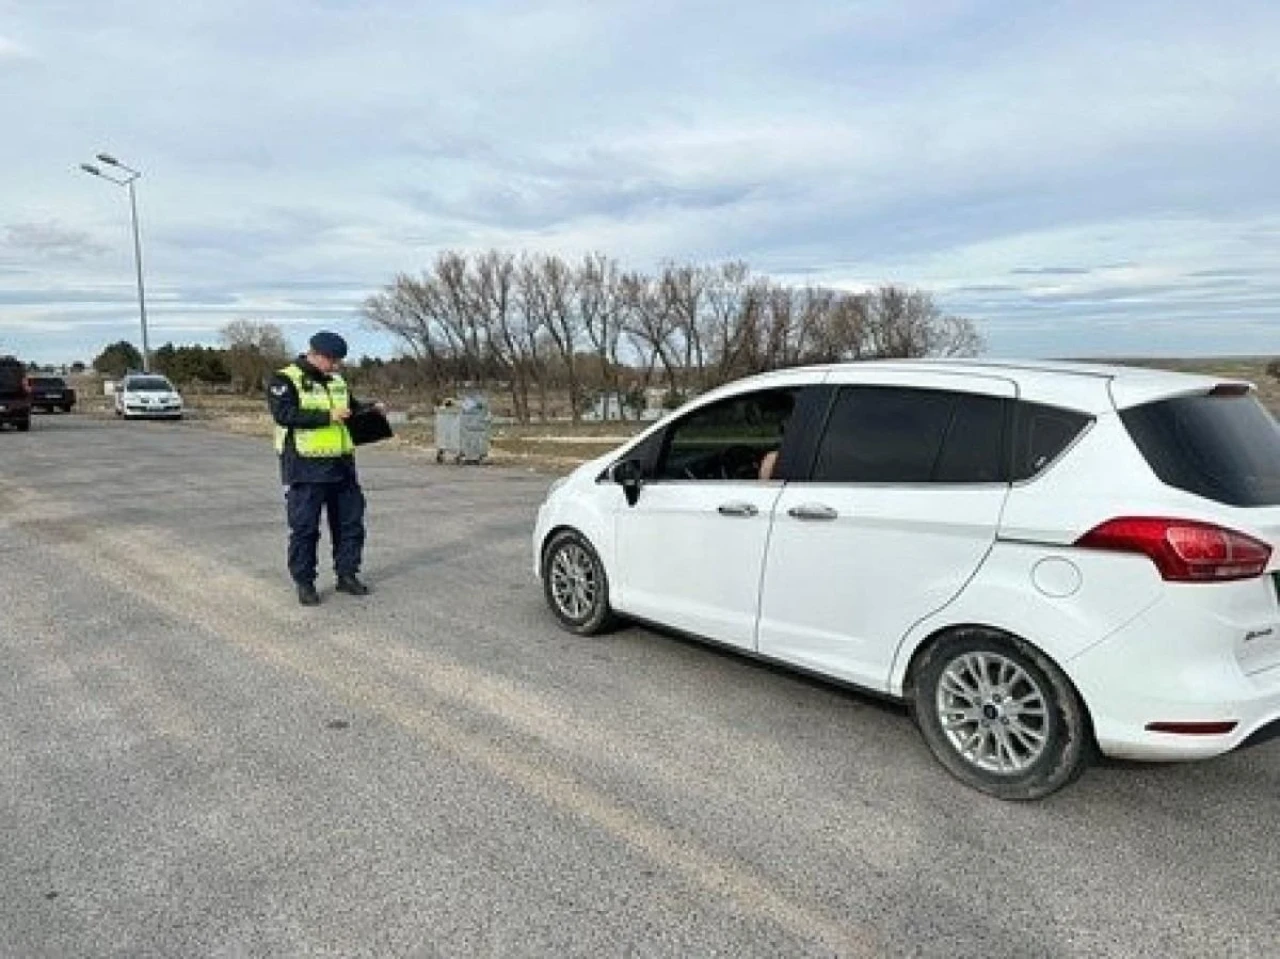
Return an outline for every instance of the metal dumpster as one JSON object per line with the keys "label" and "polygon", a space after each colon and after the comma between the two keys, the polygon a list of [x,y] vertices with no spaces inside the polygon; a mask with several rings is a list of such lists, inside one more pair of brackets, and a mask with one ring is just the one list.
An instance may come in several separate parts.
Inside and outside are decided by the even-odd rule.
{"label": "metal dumpster", "polygon": [[456,463],[470,462],[479,463],[487,459],[490,443],[491,421],[487,400],[481,396],[468,396],[458,400],[447,400],[435,410],[435,441],[437,450],[436,459],[440,464],[449,456]]}

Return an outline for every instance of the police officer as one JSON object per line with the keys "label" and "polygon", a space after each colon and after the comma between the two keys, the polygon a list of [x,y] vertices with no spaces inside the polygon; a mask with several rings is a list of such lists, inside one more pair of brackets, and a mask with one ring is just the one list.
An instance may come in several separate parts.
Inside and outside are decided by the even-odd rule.
{"label": "police officer", "polygon": [[372,404],[363,404],[352,398],[339,371],[348,348],[341,335],[322,330],[309,339],[309,351],[275,374],[268,386],[268,404],[276,425],[275,447],[281,459],[282,481],[285,486],[289,529],[288,565],[301,605],[313,606],[321,602],[315,586],[321,509],[327,513],[338,590],[354,596],[365,596],[370,590],[358,577],[365,538],[365,499],[358,481],[352,440],[346,422],[351,415]]}

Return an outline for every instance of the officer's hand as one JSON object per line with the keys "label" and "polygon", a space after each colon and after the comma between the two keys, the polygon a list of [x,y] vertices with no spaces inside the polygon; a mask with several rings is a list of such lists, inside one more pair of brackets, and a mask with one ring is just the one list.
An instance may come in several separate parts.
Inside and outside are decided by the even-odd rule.
{"label": "officer's hand", "polygon": [[335,409],[331,411],[331,423],[338,423],[346,421],[351,415],[351,411],[345,407],[341,409]]}

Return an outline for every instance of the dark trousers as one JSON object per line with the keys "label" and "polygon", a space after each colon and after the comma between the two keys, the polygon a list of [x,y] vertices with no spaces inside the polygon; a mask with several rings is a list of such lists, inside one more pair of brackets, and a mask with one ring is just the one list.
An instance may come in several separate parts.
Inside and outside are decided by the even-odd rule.
{"label": "dark trousers", "polygon": [[289,529],[288,564],[291,577],[298,583],[314,583],[317,573],[321,509],[327,514],[335,571],[339,576],[356,574],[360,569],[365,536],[364,516],[365,498],[357,480],[353,477],[340,482],[320,483],[294,483],[287,488],[286,498]]}

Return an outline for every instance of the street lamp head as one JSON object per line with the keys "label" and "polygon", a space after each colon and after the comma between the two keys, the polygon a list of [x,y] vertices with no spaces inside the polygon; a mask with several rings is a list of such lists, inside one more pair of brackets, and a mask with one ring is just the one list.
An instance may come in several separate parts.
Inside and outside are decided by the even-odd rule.
{"label": "street lamp head", "polygon": [[101,170],[97,167],[91,164],[85,163],[80,164],[80,168],[87,173],[97,176],[102,176]]}
{"label": "street lamp head", "polygon": [[103,163],[113,166],[119,166],[121,165],[118,160],[111,155],[106,153],[99,153],[96,158]]}

